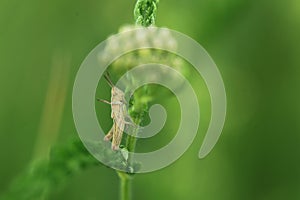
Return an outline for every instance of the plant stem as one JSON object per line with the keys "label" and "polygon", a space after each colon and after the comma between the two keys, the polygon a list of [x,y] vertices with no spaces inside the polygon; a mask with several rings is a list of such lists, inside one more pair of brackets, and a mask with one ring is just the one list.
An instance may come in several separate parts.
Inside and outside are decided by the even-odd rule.
{"label": "plant stem", "polygon": [[[136,128],[133,135],[128,135],[127,138],[126,143],[126,147],[129,152],[134,152],[136,144],[136,136],[138,132],[138,128]],[[142,116],[140,116],[133,119],[133,120],[136,125],[140,125],[140,124],[142,120]],[[129,159],[129,163],[130,165],[132,160],[130,157]]]}
{"label": "plant stem", "polygon": [[118,173],[120,180],[120,200],[130,200],[132,199],[131,190],[131,178],[126,173],[118,171]]}
{"label": "plant stem", "polygon": [[[131,190],[132,175],[128,173],[120,171],[117,171],[118,175],[120,179],[120,200],[130,200],[132,199]],[[134,152],[135,147],[136,143],[136,139],[135,135],[137,134],[138,130],[138,128],[137,127],[133,136],[129,135],[127,137],[126,144],[126,148],[127,148],[129,152]],[[141,120],[141,118],[137,118],[139,119],[135,119],[134,121],[136,124],[140,124]],[[132,159],[131,155],[128,159],[128,165],[130,166],[132,163]]]}
{"label": "plant stem", "polygon": [[[134,16],[137,24],[146,27],[150,26],[155,24],[157,7],[160,0],[137,0],[134,10]],[[120,200],[131,200],[132,198],[131,190],[132,174],[120,171],[116,171],[120,179]],[[133,108],[129,114],[133,120],[134,123],[139,126],[143,118],[144,113],[148,107],[148,102],[139,102],[139,95],[134,95],[135,102]],[[136,136],[138,132],[138,128],[136,128],[133,135],[128,135],[126,141],[126,147],[129,152],[134,152],[137,140]],[[129,156],[128,161],[128,166],[131,167],[133,159]]]}

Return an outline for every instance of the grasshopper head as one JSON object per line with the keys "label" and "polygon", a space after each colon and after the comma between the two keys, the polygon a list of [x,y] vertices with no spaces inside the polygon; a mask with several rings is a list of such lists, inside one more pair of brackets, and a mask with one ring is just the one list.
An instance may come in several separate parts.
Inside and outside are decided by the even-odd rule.
{"label": "grasshopper head", "polygon": [[125,96],[123,91],[118,88],[114,86],[115,87],[112,87],[111,93],[112,97],[118,98],[119,99],[123,99],[124,97]]}

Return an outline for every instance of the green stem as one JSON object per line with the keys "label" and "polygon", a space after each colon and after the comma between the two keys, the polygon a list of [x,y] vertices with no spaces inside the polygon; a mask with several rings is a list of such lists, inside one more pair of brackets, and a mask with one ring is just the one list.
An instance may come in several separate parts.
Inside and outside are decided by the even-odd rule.
{"label": "green stem", "polygon": [[131,190],[131,178],[126,173],[122,172],[119,171],[118,173],[120,180],[120,200],[130,200],[132,199]]}
{"label": "green stem", "polygon": [[[129,152],[134,152],[136,144],[136,136],[138,132],[138,128],[136,128],[134,134],[132,135],[128,135],[127,138],[126,143],[126,147]],[[134,119],[133,120],[136,125],[140,125],[140,124],[142,120],[142,116],[140,116]]]}
{"label": "green stem", "polygon": [[[120,171],[117,172],[120,179],[120,200],[130,200],[132,199],[131,194],[132,175],[128,173]],[[135,135],[137,134],[138,130],[139,129],[136,129],[134,135],[128,135],[127,138],[126,143],[126,147],[129,152],[134,152],[135,147],[136,143],[136,139]],[[139,119],[135,119],[134,121],[136,124],[140,124],[141,120],[141,118],[137,118]],[[132,159],[130,156],[128,159],[128,165],[130,166],[132,163]]]}
{"label": "green stem", "polygon": [[[134,10],[134,16],[137,24],[146,27],[155,24],[156,15],[157,7],[159,0],[137,0]],[[116,171],[120,179],[120,200],[132,200],[131,190],[132,178],[132,174],[120,171]],[[148,107],[148,102],[139,102],[138,96],[134,96],[135,101],[133,109],[129,113],[133,120],[136,125],[140,125],[146,108]],[[128,135],[126,141],[126,147],[129,152],[134,152],[137,140],[135,136],[139,132],[137,127],[133,135]],[[128,166],[131,166],[132,162],[132,158],[131,155],[128,159]]]}

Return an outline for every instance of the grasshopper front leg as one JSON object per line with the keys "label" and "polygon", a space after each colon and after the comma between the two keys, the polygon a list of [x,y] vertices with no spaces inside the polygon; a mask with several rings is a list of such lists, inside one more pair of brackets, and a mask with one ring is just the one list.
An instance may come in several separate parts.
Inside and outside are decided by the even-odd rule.
{"label": "grasshopper front leg", "polygon": [[106,100],[101,99],[97,99],[97,101],[103,102],[111,105],[111,102],[110,102]]}
{"label": "grasshopper front leg", "polygon": [[110,102],[106,100],[102,99],[97,99],[97,101],[103,102],[107,104],[114,105],[121,105],[124,103],[121,101],[116,101]]}

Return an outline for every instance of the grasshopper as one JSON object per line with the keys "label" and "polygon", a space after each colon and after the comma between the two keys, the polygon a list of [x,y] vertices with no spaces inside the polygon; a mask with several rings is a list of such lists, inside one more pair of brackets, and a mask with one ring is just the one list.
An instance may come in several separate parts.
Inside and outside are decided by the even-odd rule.
{"label": "grasshopper", "polygon": [[101,99],[97,99],[97,100],[111,105],[111,117],[113,120],[113,125],[109,132],[105,135],[104,140],[108,141],[112,139],[112,144],[111,146],[112,150],[118,150],[122,139],[122,137],[125,127],[126,124],[132,124],[131,122],[127,122],[124,120],[128,117],[127,110],[125,96],[124,92],[115,86],[112,82],[110,78],[108,73],[104,75],[104,76],[107,82],[111,87],[111,100],[110,102],[106,100]]}

